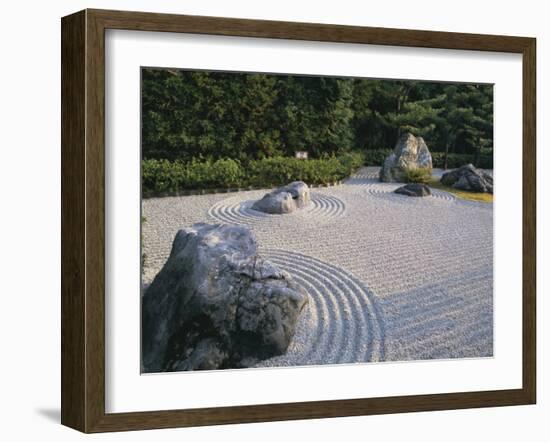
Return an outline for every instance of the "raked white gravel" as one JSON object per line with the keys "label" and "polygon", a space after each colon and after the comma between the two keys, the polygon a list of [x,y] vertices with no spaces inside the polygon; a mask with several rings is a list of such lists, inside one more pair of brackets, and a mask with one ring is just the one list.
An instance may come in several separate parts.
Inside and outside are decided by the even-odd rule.
{"label": "raked white gravel", "polygon": [[146,255],[144,282],[150,282],[165,262],[176,232],[197,222],[230,223],[249,226],[255,232],[262,254],[290,273],[308,292],[310,301],[299,322],[295,336],[286,354],[262,362],[259,366],[278,366],[493,356],[493,204],[466,201],[436,189],[432,197],[416,198],[393,194],[397,184],[378,183],[378,168],[364,168],[340,186],[312,189],[312,202],[308,207],[288,215],[267,215],[250,209],[251,204],[267,191],[250,191],[226,194],[157,198],[143,200],[143,250]]}

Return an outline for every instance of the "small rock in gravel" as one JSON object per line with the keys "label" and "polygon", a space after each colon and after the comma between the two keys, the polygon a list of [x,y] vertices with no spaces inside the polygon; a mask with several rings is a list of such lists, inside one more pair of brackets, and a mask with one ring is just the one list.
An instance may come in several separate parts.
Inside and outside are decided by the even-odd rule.
{"label": "small rock in gravel", "polygon": [[294,212],[297,208],[296,204],[293,199],[291,194],[287,192],[274,191],[264,195],[264,197],[253,204],[252,209],[271,214],[285,214]]}
{"label": "small rock in gravel", "polygon": [[400,194],[408,196],[417,197],[431,196],[431,191],[429,187],[425,184],[419,183],[410,183],[396,189],[394,192]]}
{"label": "small rock in gravel", "polygon": [[270,214],[284,214],[293,212],[297,209],[306,207],[310,201],[310,194],[309,187],[303,181],[296,181],[284,186],[264,195],[264,197],[253,204],[252,209],[264,212]]}

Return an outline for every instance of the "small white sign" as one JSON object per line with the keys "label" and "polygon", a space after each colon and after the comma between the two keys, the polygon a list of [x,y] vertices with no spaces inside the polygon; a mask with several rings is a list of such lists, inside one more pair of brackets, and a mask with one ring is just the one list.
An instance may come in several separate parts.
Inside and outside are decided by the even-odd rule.
{"label": "small white sign", "polygon": [[298,159],[308,159],[308,152],[306,151],[296,151],[295,153],[295,157]]}

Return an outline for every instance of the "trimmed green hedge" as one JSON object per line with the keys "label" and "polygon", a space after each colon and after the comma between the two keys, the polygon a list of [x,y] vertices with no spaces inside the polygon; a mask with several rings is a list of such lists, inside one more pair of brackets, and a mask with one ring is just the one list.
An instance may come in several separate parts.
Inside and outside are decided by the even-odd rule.
{"label": "trimmed green hedge", "polygon": [[276,157],[250,161],[245,164],[233,159],[227,159],[196,161],[188,163],[178,160],[174,161],[149,159],[142,161],[142,191],[145,196],[187,190],[241,188],[252,186],[257,187],[270,187],[283,185],[292,181],[301,180],[311,185],[328,184],[341,180],[349,176],[364,164],[364,156],[359,153],[347,153],[339,156],[320,159],[301,160],[287,157]]}
{"label": "trimmed green hedge", "polygon": [[[474,155],[464,154],[448,153],[448,168],[453,169],[471,163],[478,167],[485,169],[493,169],[493,159],[492,155],[484,154],[479,155],[477,163]],[[382,166],[384,159],[393,151],[389,149],[382,149],[378,150],[374,150],[366,151],[365,156],[365,165],[370,166]],[[433,168],[444,168],[444,158],[445,154],[442,152],[431,152],[433,164]]]}
{"label": "trimmed green hedge", "polygon": [[226,187],[237,186],[241,179],[243,173],[240,163],[234,160],[228,159],[220,159],[215,162],[209,161],[202,162],[194,161],[190,163],[186,163],[177,160],[172,162],[168,160],[142,160],[142,190],[145,195],[154,192],[171,192],[186,189],[203,189],[217,187]]}

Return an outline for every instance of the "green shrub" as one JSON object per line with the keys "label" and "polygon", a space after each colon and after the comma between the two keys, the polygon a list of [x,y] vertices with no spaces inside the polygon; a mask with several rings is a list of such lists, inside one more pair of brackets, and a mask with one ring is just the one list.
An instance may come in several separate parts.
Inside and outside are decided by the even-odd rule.
{"label": "green shrub", "polygon": [[142,189],[144,193],[153,193],[174,192],[186,189],[206,189],[218,187],[238,187],[243,185],[244,171],[239,162],[231,159],[220,159],[214,162],[210,160],[202,161],[195,160],[189,163],[185,163],[179,160],[174,161],[149,159],[142,161]]}
{"label": "green shrub", "polygon": [[231,159],[219,159],[212,164],[211,169],[211,175],[212,185],[216,187],[238,187],[243,184],[243,179],[245,174],[243,169],[238,161]]}
{"label": "green shrub", "polygon": [[431,180],[431,169],[427,168],[411,168],[403,170],[402,174],[404,182],[409,183],[419,183],[428,184]]}
{"label": "green shrub", "polygon": [[250,161],[247,166],[248,182],[253,186],[267,187],[273,185],[280,185],[290,181],[302,179],[303,173],[300,163],[306,161],[293,158],[276,157]]}
{"label": "green shrub", "polygon": [[171,162],[167,160],[147,160],[142,162],[142,187],[143,191],[153,190],[156,192],[164,192],[173,190],[185,186],[185,180],[184,165],[179,162]]}
{"label": "green shrub", "polygon": [[150,159],[142,161],[142,190],[145,196],[166,193],[172,193],[185,190],[233,188],[240,188],[249,186],[260,187],[271,187],[283,185],[293,181],[301,180],[309,184],[329,184],[343,179],[349,176],[364,164],[364,155],[356,152],[350,152],[338,156],[319,159],[302,160],[291,157],[274,157],[248,161],[245,165],[234,159],[207,160],[201,161],[195,160],[189,163],[178,160],[173,161]]}
{"label": "green shrub", "polygon": [[346,171],[351,171],[352,173],[356,171],[365,164],[366,160],[366,154],[359,152],[348,152],[350,153],[345,153],[341,155],[337,156],[338,161],[340,162]]}
{"label": "green shrub", "polygon": [[168,190],[171,191],[175,191],[193,186],[200,188],[206,188],[210,187],[212,182],[211,174],[211,161],[199,162],[201,161],[193,161],[190,163],[185,163],[180,160],[174,161],[174,173],[178,176],[174,180],[178,185]]}
{"label": "green shrub", "polygon": [[282,157],[274,157],[251,161],[248,164],[249,181],[251,185],[259,187],[266,187],[283,185],[289,182],[298,180],[303,181],[309,184],[328,184],[342,179],[352,173],[352,169],[350,165],[345,166],[336,158],[304,160],[294,158]]}

